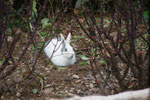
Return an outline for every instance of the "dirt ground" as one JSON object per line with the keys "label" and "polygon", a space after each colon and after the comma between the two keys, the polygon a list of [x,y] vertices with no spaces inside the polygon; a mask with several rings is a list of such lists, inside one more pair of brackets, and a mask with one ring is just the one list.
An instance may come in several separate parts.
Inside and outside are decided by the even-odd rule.
{"label": "dirt ground", "polygon": [[[85,62],[87,61],[82,60],[80,56],[78,55],[83,55],[88,56],[88,52],[86,48],[89,48],[82,42],[86,40],[85,39],[83,40],[81,35],[79,34],[82,33],[82,32],[80,28],[79,29],[75,19],[73,17],[71,21],[70,19],[71,24],[69,23],[65,23],[60,27],[64,30],[61,32],[65,34],[63,35],[67,35],[70,30],[72,33],[72,45],[76,53],[77,60],[75,64],[71,66],[63,67],[57,67],[50,62],[50,61],[46,59],[46,57],[43,52],[39,58],[35,67],[36,69],[33,75],[28,79],[20,84],[16,84],[16,85],[11,87],[10,91],[6,92],[1,98],[1,100],[48,100],[51,98],[64,98],[71,97],[77,95],[83,96],[88,95],[99,95],[104,94],[104,86],[106,85],[100,75],[100,74],[96,73],[98,80],[95,80],[92,70],[90,65]],[[18,74],[19,76],[23,77],[24,73],[25,75],[27,68],[25,71],[24,67],[26,66],[26,60],[28,64],[32,64],[32,61],[29,61],[33,59],[31,52],[33,52],[31,46],[24,57],[27,58],[23,60],[20,65],[16,70],[11,77],[14,78],[13,75],[17,77]],[[118,93],[120,90],[117,81],[113,76],[110,76],[111,78],[108,83],[110,87],[105,87],[105,91],[106,89],[109,94],[113,94],[117,91]],[[21,52],[20,45],[23,49],[23,46],[26,42],[26,40],[20,40],[20,41],[16,48],[14,55],[16,55]],[[105,65],[103,65],[99,63],[98,67],[99,66],[101,70],[102,74],[105,74]],[[37,36],[39,38],[39,42],[40,40],[39,36]]]}
{"label": "dirt ground", "polygon": [[[100,88],[98,86],[92,74],[89,64],[85,64],[83,63],[84,61],[77,55],[87,55],[87,51],[85,46],[82,43],[81,35],[79,38],[79,34],[82,33],[81,29],[77,27],[77,23],[76,22],[74,18],[71,22],[73,24],[69,25],[67,22],[62,25],[62,29],[64,26],[65,30],[61,33],[65,33],[66,36],[70,30],[72,33],[72,43],[74,50],[75,50],[77,59],[75,64],[71,66],[63,67],[57,67],[50,62],[46,57],[42,51],[42,53],[36,65],[36,70],[32,76],[27,80],[16,85],[11,87],[10,91],[4,93],[2,97],[1,96],[1,100],[48,100],[51,98],[62,98],[71,97],[77,95],[83,96],[84,95],[88,95],[101,94]],[[33,52],[31,47],[30,47],[20,65],[16,70],[11,77],[13,78],[22,77],[25,73],[27,69],[26,68],[26,64],[30,64],[32,59],[32,55],[29,53]],[[21,50],[28,40],[26,39],[21,39],[18,43],[15,51],[13,54],[17,59],[17,55],[21,53]],[[41,41],[43,40],[37,35],[37,38]],[[23,37],[27,38],[26,36]]]}
{"label": "dirt ground", "polygon": [[[39,80],[37,76],[32,76],[32,78],[28,80],[29,81],[24,83],[24,82],[20,85],[13,87],[12,86],[12,91],[10,91],[4,94],[1,98],[3,100],[48,100],[51,98],[62,98],[71,97],[77,95],[83,96],[84,95],[92,95],[101,94],[100,88],[97,85],[95,81],[91,71],[89,70],[89,66],[79,66],[78,64],[72,65],[74,66],[69,66],[64,69],[60,69],[55,66],[49,64],[47,67],[43,66],[38,66],[37,72],[42,73],[42,76],[44,76],[43,82],[44,80],[43,86],[40,84],[41,80]],[[35,93],[34,94],[33,89],[37,88],[37,93]],[[17,91],[13,91],[14,88],[16,88]],[[53,66],[53,68],[49,68],[52,66]]]}
{"label": "dirt ground", "polygon": [[[86,95],[94,95],[103,94],[101,90],[100,92],[100,88],[97,84],[97,82],[93,76],[90,65],[88,64],[84,65],[80,63],[83,63],[84,61],[78,56],[77,55],[77,60],[75,64],[71,66],[63,67],[57,67],[50,62],[45,56],[43,53],[42,53],[36,65],[36,72],[27,80],[26,81],[11,87],[10,91],[6,92],[1,98],[3,100],[48,100],[51,98],[64,98],[71,97],[77,95],[83,96]],[[24,69],[22,69],[18,68],[14,74],[15,77],[22,75],[23,71],[20,71]],[[22,66],[25,66],[24,62],[23,64],[22,62]],[[85,51],[84,51],[83,54],[87,52]],[[103,82],[99,84],[104,84]]]}

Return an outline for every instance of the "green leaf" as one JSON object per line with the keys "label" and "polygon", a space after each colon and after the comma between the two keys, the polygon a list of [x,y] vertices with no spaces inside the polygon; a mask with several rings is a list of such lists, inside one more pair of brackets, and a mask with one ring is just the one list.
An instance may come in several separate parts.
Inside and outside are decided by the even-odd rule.
{"label": "green leaf", "polygon": [[128,30],[125,28],[121,28],[122,33],[123,32],[126,32]]}
{"label": "green leaf", "polygon": [[75,36],[74,39],[82,39],[84,37],[80,36]]}
{"label": "green leaf", "polygon": [[77,55],[83,60],[89,60],[89,58],[83,55]]}
{"label": "green leaf", "polygon": [[34,0],[33,3],[32,9],[34,13],[37,13],[36,4],[36,0]]}
{"label": "green leaf", "polygon": [[35,94],[38,92],[36,88],[35,88],[31,91]]}
{"label": "green leaf", "polygon": [[47,23],[50,21],[49,20],[48,18],[43,18],[41,21],[42,25],[42,29],[43,28],[48,25],[51,23]]}
{"label": "green leaf", "polygon": [[79,8],[85,4],[85,3],[90,1],[87,0],[77,0],[76,4],[75,5],[75,9]]}
{"label": "green leaf", "polygon": [[144,17],[147,21],[149,18],[148,11],[144,11]]}
{"label": "green leaf", "polygon": [[[11,28],[7,28],[7,32],[9,33],[12,32]],[[10,35],[11,35],[11,34],[10,33]]]}
{"label": "green leaf", "polygon": [[108,24],[104,24],[104,28],[109,26],[108,25]]}
{"label": "green leaf", "polygon": [[33,30],[33,28],[31,23],[29,23],[29,25],[31,29],[32,32]]}
{"label": "green leaf", "polygon": [[87,62],[80,62],[79,65],[84,66],[85,65],[89,65],[89,61],[85,61]]}
{"label": "green leaf", "polygon": [[82,0],[77,0],[76,4],[75,5],[75,9],[80,8],[83,4]]}
{"label": "green leaf", "polygon": [[63,70],[68,69],[66,67],[58,66],[55,67],[60,70]]}
{"label": "green leaf", "polygon": [[100,59],[99,63],[106,64],[107,64],[105,60],[104,59]]}
{"label": "green leaf", "polygon": [[0,65],[4,64],[3,63],[0,59]]}
{"label": "green leaf", "polygon": [[85,28],[89,28],[89,26],[87,25],[85,25]]}
{"label": "green leaf", "polygon": [[66,97],[66,94],[64,93],[60,93],[59,96],[62,97]]}
{"label": "green leaf", "polygon": [[110,20],[106,19],[103,20],[107,23],[110,23]]}
{"label": "green leaf", "polygon": [[41,41],[39,42],[38,43],[38,50],[40,50],[42,46],[42,45],[45,43]]}
{"label": "green leaf", "polygon": [[46,36],[47,32],[41,31],[40,33],[39,31],[40,35],[45,36]]}
{"label": "green leaf", "polygon": [[44,83],[43,79],[40,79],[40,83],[42,88],[44,87]]}
{"label": "green leaf", "polygon": [[77,28],[80,28],[80,25],[77,25]]}

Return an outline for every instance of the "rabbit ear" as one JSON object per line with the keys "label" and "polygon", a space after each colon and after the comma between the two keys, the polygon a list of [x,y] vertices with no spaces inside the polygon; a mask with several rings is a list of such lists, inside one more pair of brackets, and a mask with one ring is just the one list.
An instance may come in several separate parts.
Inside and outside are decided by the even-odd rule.
{"label": "rabbit ear", "polygon": [[65,40],[64,36],[61,34],[60,35],[62,40]]}
{"label": "rabbit ear", "polygon": [[67,42],[70,43],[71,37],[71,33],[69,33],[67,37]]}

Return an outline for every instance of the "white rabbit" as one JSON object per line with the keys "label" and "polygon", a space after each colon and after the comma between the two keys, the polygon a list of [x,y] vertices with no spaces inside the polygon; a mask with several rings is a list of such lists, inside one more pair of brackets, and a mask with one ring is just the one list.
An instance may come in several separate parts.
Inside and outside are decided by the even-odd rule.
{"label": "white rabbit", "polygon": [[61,33],[60,36],[62,37],[57,38],[53,38],[53,39],[48,41],[46,44],[45,49],[44,47],[44,51],[46,55],[51,61],[52,63],[58,66],[66,66],[74,64],[76,59],[74,50],[73,49],[71,45],[70,44],[71,34],[69,33],[66,40],[65,39]]}

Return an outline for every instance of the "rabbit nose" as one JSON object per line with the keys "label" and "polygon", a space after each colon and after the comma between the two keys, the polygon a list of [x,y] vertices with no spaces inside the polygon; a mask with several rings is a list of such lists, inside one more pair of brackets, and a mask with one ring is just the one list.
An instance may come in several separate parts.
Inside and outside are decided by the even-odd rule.
{"label": "rabbit nose", "polygon": [[69,57],[69,58],[73,58],[74,54],[70,54]]}

